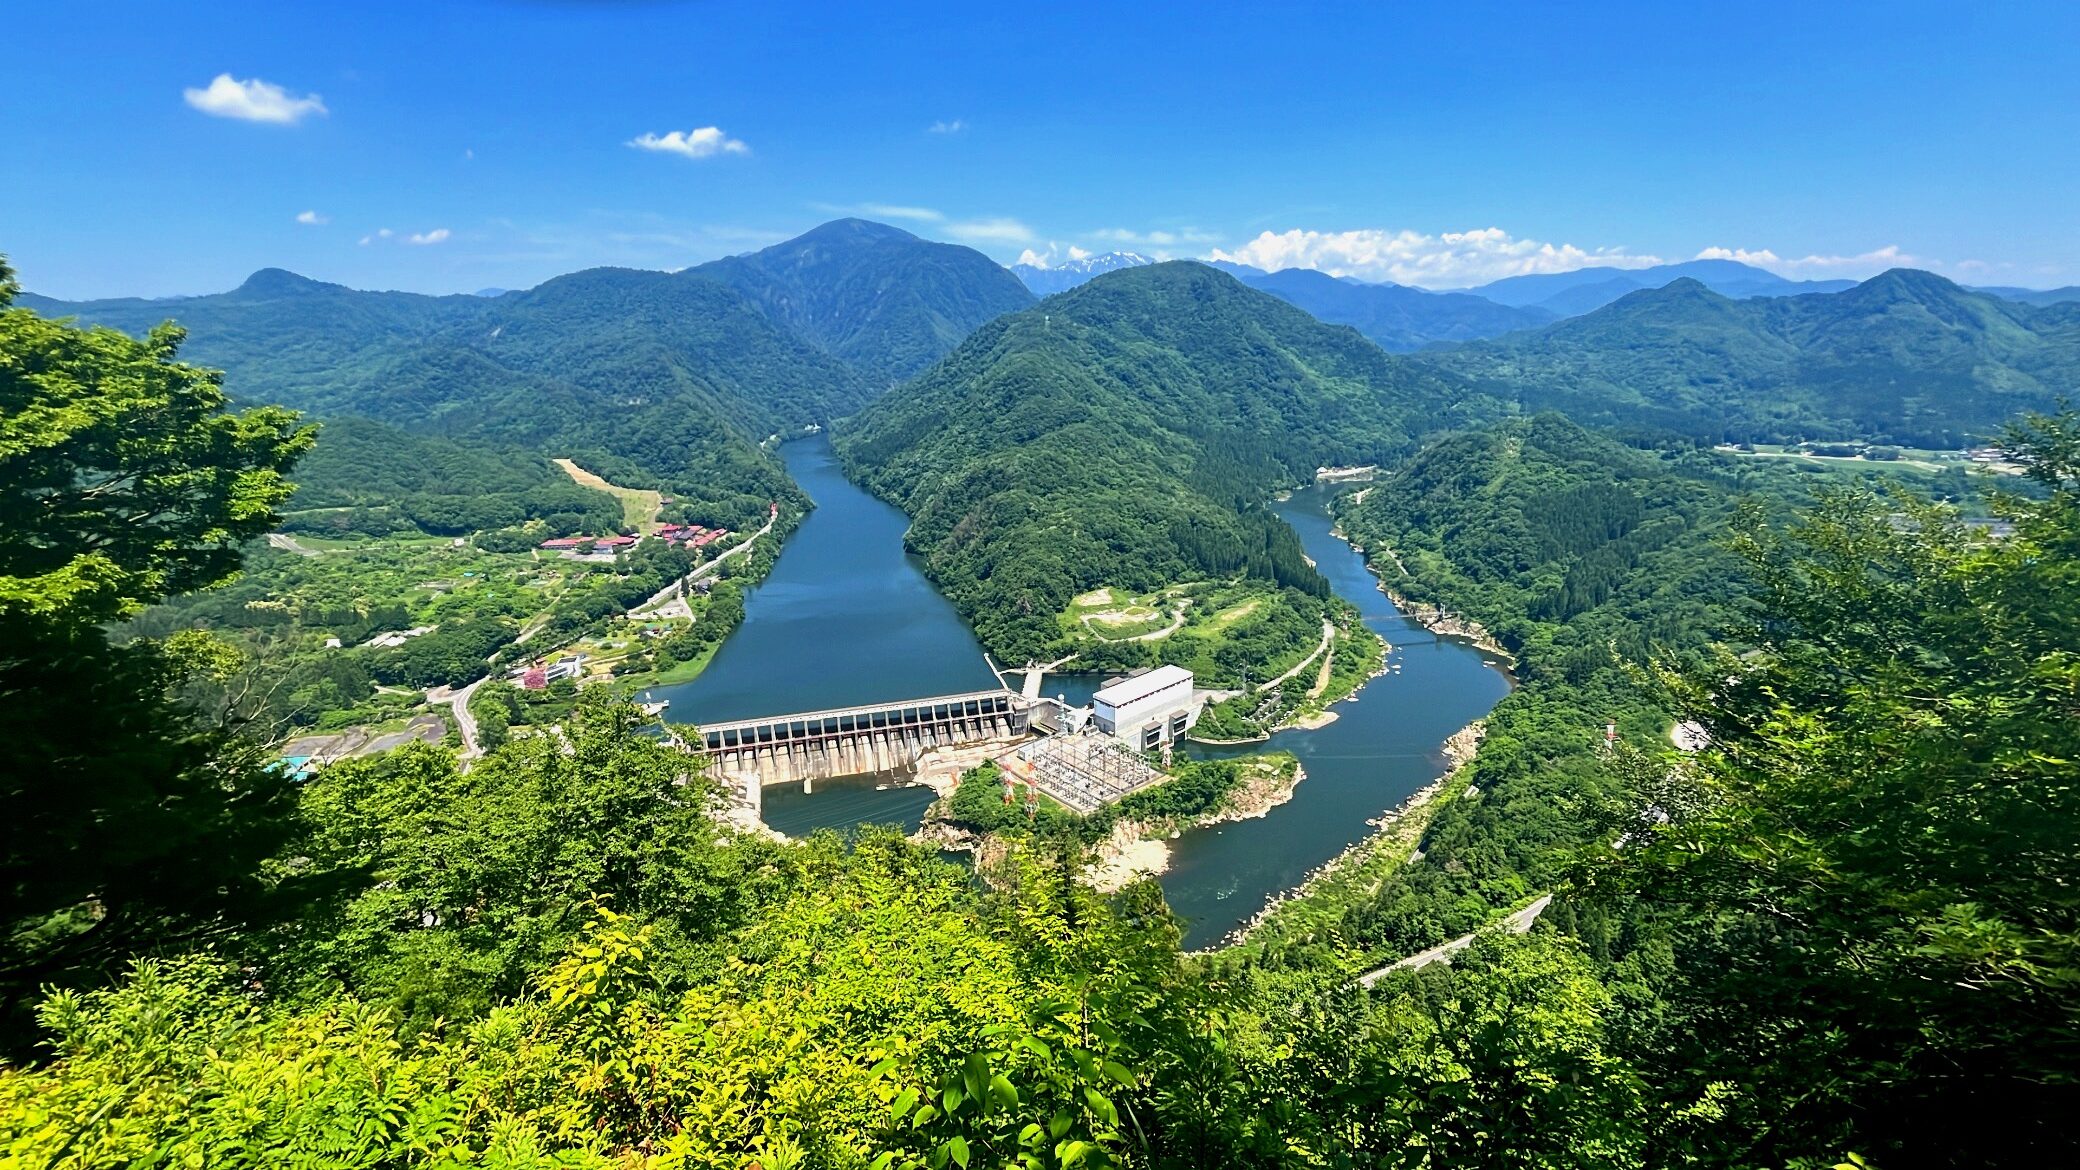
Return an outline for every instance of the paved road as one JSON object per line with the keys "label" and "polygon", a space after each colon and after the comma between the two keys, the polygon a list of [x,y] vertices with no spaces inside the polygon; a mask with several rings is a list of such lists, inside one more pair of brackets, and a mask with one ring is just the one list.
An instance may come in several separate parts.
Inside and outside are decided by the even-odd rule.
{"label": "paved road", "polygon": [[[1368,988],[1393,971],[1418,968],[1439,962],[1449,962],[1450,956],[1470,946],[1478,933],[1466,935],[1358,976],[1358,984]],[[1551,901],[1551,895],[1546,895],[1502,920],[1502,927],[1512,933],[1525,934]]]}
{"label": "paved road", "polygon": [[322,551],[311,549],[302,545],[292,537],[279,533],[270,533],[266,538],[269,545],[274,548],[307,557],[319,557]]}
{"label": "paved road", "polygon": [[1333,623],[1324,619],[1322,638],[1316,650],[1282,675],[1258,687],[1257,691],[1266,692],[1276,689],[1329,650],[1335,630]]}
{"label": "paved road", "polygon": [[476,722],[469,710],[470,699],[479,687],[489,680],[488,676],[479,679],[452,693],[449,700],[463,744],[460,758],[464,760],[475,759],[483,753],[478,739]]}

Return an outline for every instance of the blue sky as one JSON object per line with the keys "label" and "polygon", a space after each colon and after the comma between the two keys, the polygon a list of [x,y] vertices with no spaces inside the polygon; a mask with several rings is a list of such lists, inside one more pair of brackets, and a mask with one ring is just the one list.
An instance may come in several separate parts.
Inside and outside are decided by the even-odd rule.
{"label": "blue sky", "polygon": [[447,291],[517,286],[598,263],[672,268],[766,245],[841,213],[866,214],[1009,261],[1120,248],[1173,256],[1214,254],[1445,287],[1593,262],[1640,264],[1725,250],[1797,277],[1863,276],[1897,263],[1928,267],[1973,284],[2080,283],[2080,4],[1926,4],[1046,4],[554,3],[463,0],[410,5],[33,4],[11,12],[0,116],[0,244],[33,290],[66,297],[220,291],[266,265],[362,287]]}

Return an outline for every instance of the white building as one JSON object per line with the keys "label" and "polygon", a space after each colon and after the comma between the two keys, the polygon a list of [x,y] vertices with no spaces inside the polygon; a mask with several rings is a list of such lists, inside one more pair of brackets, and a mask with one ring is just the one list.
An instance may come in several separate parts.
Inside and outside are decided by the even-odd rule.
{"label": "white building", "polygon": [[1110,685],[1093,695],[1093,722],[1100,731],[1120,739],[1134,749],[1145,751],[1182,739],[1198,717],[1199,706],[1195,699],[1194,676],[1190,670],[1169,664]]}

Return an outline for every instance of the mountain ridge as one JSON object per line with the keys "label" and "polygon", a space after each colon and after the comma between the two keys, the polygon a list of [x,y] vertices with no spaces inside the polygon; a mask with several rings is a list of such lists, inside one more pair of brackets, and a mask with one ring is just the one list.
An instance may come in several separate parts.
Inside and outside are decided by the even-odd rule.
{"label": "mountain ridge", "polygon": [[1896,268],[1841,292],[1743,299],[1724,296],[1692,278],[1633,292],[1591,313],[1536,330],[1424,353],[1418,359],[1516,401],[1522,410],[1556,409],[1589,425],[1644,426],[1715,440],[1792,440],[1830,437],[1956,447],[1993,432],[2020,411],[2049,409],[2080,380],[2080,307],[2065,304],[2039,308],[1972,291],[1933,273]]}

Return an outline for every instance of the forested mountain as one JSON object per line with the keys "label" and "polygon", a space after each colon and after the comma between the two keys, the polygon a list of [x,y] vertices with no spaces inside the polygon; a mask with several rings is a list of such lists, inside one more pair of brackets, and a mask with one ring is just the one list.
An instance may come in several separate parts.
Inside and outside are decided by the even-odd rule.
{"label": "forested mountain", "polygon": [[1009,270],[1034,294],[1043,297],[1075,287],[1099,275],[1123,268],[1145,266],[1155,262],[1147,257],[1133,252],[1116,251],[1070,260],[1046,267],[1028,264],[1016,264]]}
{"label": "forested mountain", "polygon": [[1352,326],[1390,352],[1407,353],[1439,341],[1462,341],[1491,337],[1552,322],[1554,314],[1538,307],[1511,307],[1469,293],[1439,293],[1407,286],[1363,282],[1306,269],[1286,269],[1271,273],[1239,265],[1218,265],[1245,284],[1280,297],[1325,322]]}
{"label": "forested mountain", "polygon": [[1508,277],[1463,291],[1507,306],[1541,308],[1561,318],[1586,313],[1637,291],[1664,287],[1680,279],[1692,279],[1720,294],[1731,298],[1772,297],[1843,291],[1858,283],[1851,280],[1792,281],[1763,269],[1732,260],[1706,259],[1634,269],[1594,266],[1557,273],[1540,273]]}
{"label": "forested mountain", "polygon": [[401,347],[430,337],[485,310],[485,299],[464,295],[437,297],[409,293],[355,290],[272,268],[257,271],[236,289],[223,293],[160,299],[121,298],[70,303],[24,293],[18,303],[48,317],[75,316],[83,323],[107,325],[136,337],[167,319],[177,321],[189,334],[183,350],[194,362],[227,371],[227,386],[236,397],[302,406],[303,387],[323,382],[331,371],[352,369],[384,358]]}
{"label": "forested mountain", "polygon": [[2020,411],[2045,408],[2080,384],[2080,306],[2032,307],[1969,291],[1933,274],[1902,268],[1835,294],[1734,300],[1686,278],[1660,289],[1635,292],[1596,312],[1533,332],[1420,355],[1419,360],[1468,378],[1487,393],[1514,399],[1527,411],[1556,409],[1589,424],[1658,429],[1714,439],[1768,440],[1834,437],[1953,447],[1986,435]]}
{"label": "forested mountain", "polygon": [[1312,585],[1289,531],[1255,507],[1272,490],[1309,479],[1317,464],[1379,462],[1407,449],[1418,432],[1486,415],[1492,405],[1446,378],[1387,355],[1352,330],[1322,324],[1292,306],[1193,261],[1116,271],[986,326],[916,381],[869,407],[838,434],[838,449],[853,474],[913,516],[909,542],[990,648],[1015,660],[1040,651],[1058,634],[1053,617],[1073,595],[1101,583],[1142,588],[1245,567],[1272,579]]}
{"label": "forested mountain", "polygon": [[972,248],[923,240],[897,228],[856,218],[830,222],[774,247],[701,265],[690,272],[728,285],[763,308],[773,318],[851,365],[876,390],[910,377],[952,349],[975,328],[995,316],[1029,306],[1035,298],[1011,273]]}
{"label": "forested mountain", "polygon": [[621,482],[664,486],[746,516],[791,490],[776,461],[757,449],[758,439],[854,412],[885,386],[936,360],[981,322],[1033,300],[1010,274],[971,249],[927,242],[884,225],[845,219],[773,248],[676,273],[598,267],[555,278],[529,290],[487,297],[356,291],[270,268],[229,293],[186,298],[68,303],[24,296],[39,311],[140,333],[169,318],[187,328],[189,353],[226,371],[226,387],[241,400],[276,402],[323,417],[360,416],[466,443],[482,442],[574,457]]}
{"label": "forested mountain", "polygon": [[690,499],[749,518],[792,489],[777,462],[756,445],[766,433],[855,408],[865,395],[864,383],[837,360],[774,325],[760,308],[715,282],[663,273],[597,268],[555,279],[526,292],[489,299],[356,291],[268,269],[230,293],[165,301],[41,302],[44,309],[138,333],[170,318],[189,330],[190,346],[224,365],[226,389],[241,400],[276,402],[325,418],[360,416],[461,442],[573,457],[620,482],[665,486]]}

